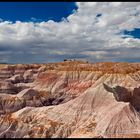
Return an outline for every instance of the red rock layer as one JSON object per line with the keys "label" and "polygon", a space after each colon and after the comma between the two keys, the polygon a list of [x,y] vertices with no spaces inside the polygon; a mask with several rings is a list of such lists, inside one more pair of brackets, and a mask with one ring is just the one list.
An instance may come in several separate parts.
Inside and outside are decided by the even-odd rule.
{"label": "red rock layer", "polygon": [[[42,64],[43,65],[19,65],[7,66],[0,70],[0,87],[1,91],[0,98],[0,137],[13,137],[22,138],[20,137],[40,138],[57,137],[55,138],[66,137],[86,137],[121,138],[140,137],[140,102],[140,63],[114,63],[110,62],[98,63],[89,63],[77,61],[66,61],[66,62]],[[8,76],[4,73],[9,73]]]}

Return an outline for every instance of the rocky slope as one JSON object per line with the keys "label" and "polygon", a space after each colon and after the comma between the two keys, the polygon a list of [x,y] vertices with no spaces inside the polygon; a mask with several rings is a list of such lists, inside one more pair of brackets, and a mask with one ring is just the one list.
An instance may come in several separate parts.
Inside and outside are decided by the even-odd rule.
{"label": "rocky slope", "polygon": [[2,138],[6,137],[19,138],[23,137],[26,138],[49,138],[47,137],[58,138],[66,137],[73,138],[84,137],[107,138],[140,138],[140,63],[114,63],[110,62],[98,63],[89,63],[77,61],[66,61],[66,62],[42,64],[20,65],[6,65],[5,67],[0,69],[0,137]]}

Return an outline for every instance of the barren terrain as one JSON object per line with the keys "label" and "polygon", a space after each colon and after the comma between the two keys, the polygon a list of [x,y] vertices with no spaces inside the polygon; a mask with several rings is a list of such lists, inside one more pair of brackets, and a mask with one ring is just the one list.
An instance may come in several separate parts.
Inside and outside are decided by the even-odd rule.
{"label": "barren terrain", "polygon": [[79,138],[83,137],[90,138],[140,138],[140,63],[129,63],[109,62],[91,63],[79,61],[68,61],[64,62],[43,64],[32,64],[0,65],[0,137],[3,138],[56,138]]}

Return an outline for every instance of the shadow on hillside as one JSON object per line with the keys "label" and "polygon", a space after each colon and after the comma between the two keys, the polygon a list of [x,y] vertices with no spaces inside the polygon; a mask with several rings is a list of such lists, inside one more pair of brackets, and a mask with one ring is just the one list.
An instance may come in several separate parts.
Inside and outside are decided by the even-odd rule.
{"label": "shadow on hillside", "polygon": [[104,83],[103,84],[104,88],[109,92],[113,93],[113,94],[115,98],[118,102],[128,102],[138,111],[140,111],[140,86],[139,88],[135,88],[131,91],[124,87],[120,86],[111,87]]}

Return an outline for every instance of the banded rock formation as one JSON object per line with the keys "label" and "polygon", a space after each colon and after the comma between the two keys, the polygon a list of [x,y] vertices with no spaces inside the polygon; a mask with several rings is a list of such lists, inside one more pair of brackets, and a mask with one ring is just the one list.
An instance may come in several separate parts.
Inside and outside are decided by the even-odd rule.
{"label": "banded rock formation", "polygon": [[[19,65],[7,66],[0,71],[0,75],[6,71],[13,73],[7,77],[1,78],[0,89],[7,89],[1,91],[0,96],[1,105],[0,108],[0,137],[14,137],[19,138],[23,137],[38,138],[44,138],[53,137],[57,138],[64,137],[84,137],[107,138],[129,138],[140,137],[140,67],[140,63],[113,63],[109,62],[99,63],[89,63],[77,61],[72,62],[66,61],[66,62],[42,64],[40,65]],[[13,94],[13,86],[15,90]]]}

